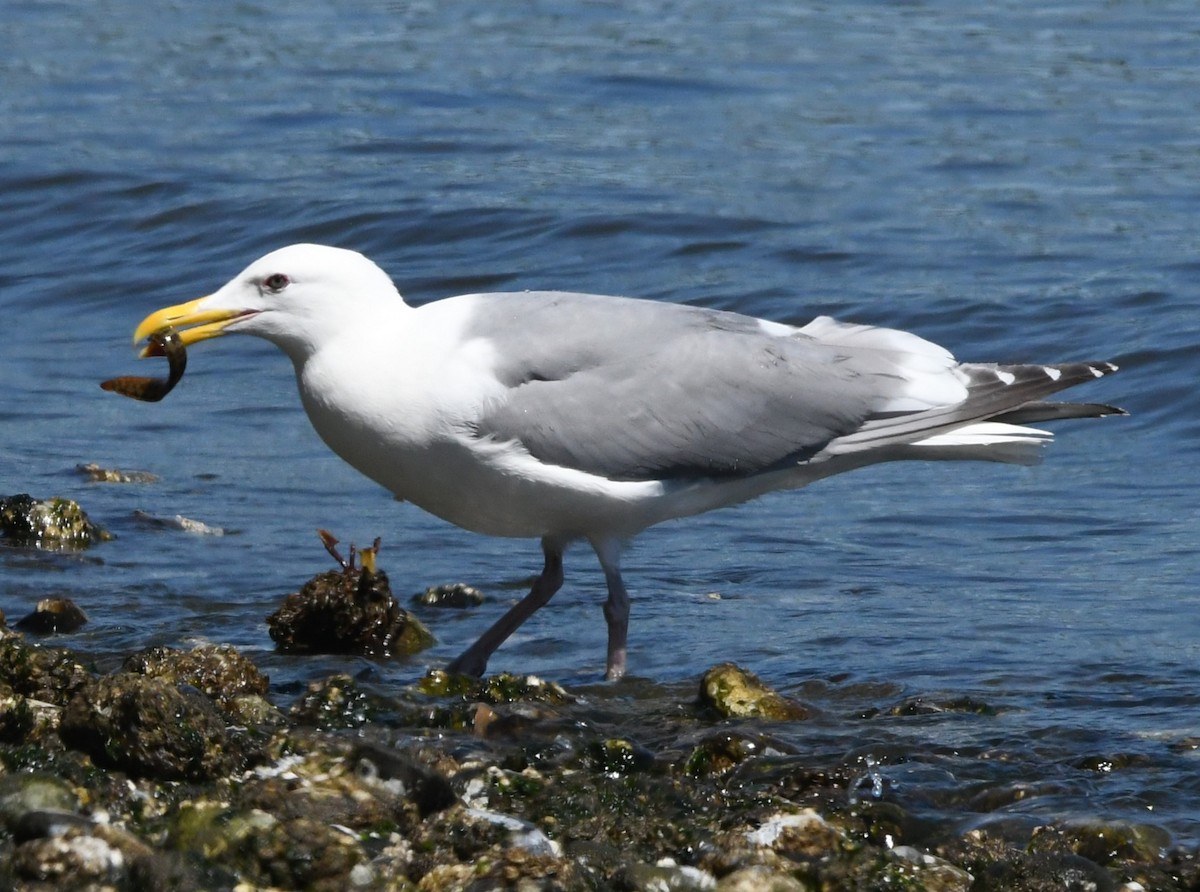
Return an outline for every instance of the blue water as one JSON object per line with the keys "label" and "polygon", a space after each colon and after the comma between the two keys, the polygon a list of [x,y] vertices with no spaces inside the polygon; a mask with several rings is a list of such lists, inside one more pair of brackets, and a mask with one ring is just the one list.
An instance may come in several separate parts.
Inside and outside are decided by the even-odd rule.
{"label": "blue water", "polygon": [[[631,672],[681,692],[711,663],[732,659],[822,709],[821,746],[849,753],[906,752],[892,769],[908,788],[1022,780],[1054,788],[1010,806],[1020,814],[1158,823],[1184,844],[1200,840],[1200,395],[1200,31],[1193,3],[847,3],[402,4],[65,4],[12,0],[0,21],[0,493],[72,496],[118,538],[79,556],[0,551],[0,606],[12,621],[48,593],[71,596],[92,618],[83,632],[62,641],[110,665],[148,643],[233,642],[269,671],[281,700],[305,680],[347,667],[403,683],[458,653],[540,567],[536,544],[472,537],[396,502],[327,453],[306,424],[286,361],[265,344],[230,338],[194,349],[185,381],[161,404],[139,404],[99,391],[98,380],[137,371],[128,336],[147,311],[211,291],[265,250],[303,239],[355,247],[379,261],[413,303],[474,289],[569,288],[719,306],[797,323],[819,313],[915,330],[971,360],[1115,359],[1123,371],[1078,395],[1124,405],[1132,417],[1063,425],[1044,465],[1031,469],[977,465],[878,467],[644,534],[625,562],[634,601]],[[331,566],[313,531],[320,526],[359,544],[383,537],[382,564],[401,596],[441,582],[470,581],[494,599],[473,614],[425,614],[441,643],[413,661],[387,664],[274,656],[263,618],[310,575]],[[586,548],[568,554],[568,587],[495,657],[492,667],[590,683],[603,669],[602,577]],[[896,702],[970,696],[989,703],[998,715],[887,716]],[[159,474],[156,485],[91,484],[74,469],[83,461]],[[227,530],[204,537],[146,522],[137,511],[162,519],[182,515]],[[1110,773],[1079,769],[1080,759],[1127,754],[1140,758]],[[910,768],[930,755],[954,780],[927,781]]]}

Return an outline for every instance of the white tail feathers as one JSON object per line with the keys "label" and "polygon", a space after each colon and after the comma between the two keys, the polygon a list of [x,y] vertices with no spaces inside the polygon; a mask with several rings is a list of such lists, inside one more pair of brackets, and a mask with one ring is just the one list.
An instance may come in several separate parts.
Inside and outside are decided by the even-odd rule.
{"label": "white tail feathers", "polygon": [[1054,435],[1050,432],[1034,428],[998,422],[980,422],[908,444],[904,449],[911,450],[910,458],[925,460],[976,460],[1023,464],[1035,464],[1041,460],[1041,448],[1053,440]]}

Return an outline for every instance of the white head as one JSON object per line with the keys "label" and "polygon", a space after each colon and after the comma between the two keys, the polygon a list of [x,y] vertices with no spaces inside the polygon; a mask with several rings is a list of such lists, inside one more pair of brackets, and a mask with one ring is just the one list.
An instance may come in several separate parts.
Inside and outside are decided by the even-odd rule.
{"label": "white head", "polygon": [[350,250],[314,244],[295,244],[272,252],[257,260],[213,294],[193,301],[158,310],[140,323],[134,335],[135,344],[155,331],[167,327],[176,328],[185,346],[217,336],[234,333],[255,335],[274,342],[297,361],[308,355],[345,322],[359,319],[384,307],[404,306],[390,277],[366,256]]}

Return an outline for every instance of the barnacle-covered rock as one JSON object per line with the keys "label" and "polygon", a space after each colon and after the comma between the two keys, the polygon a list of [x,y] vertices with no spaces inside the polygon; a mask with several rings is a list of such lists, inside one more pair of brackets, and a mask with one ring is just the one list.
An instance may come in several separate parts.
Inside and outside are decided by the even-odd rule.
{"label": "barnacle-covered rock", "polygon": [[283,718],[265,698],[269,687],[269,679],[246,657],[229,645],[201,644],[189,651],[181,651],[163,646],[153,647],[127,658],[122,667],[124,671],[161,679],[176,685],[191,685],[213,700],[228,717],[243,724],[273,724]]}
{"label": "barnacle-covered rock", "polygon": [[14,692],[28,698],[59,706],[66,704],[79,689],[91,681],[93,674],[76,661],[72,653],[63,649],[43,647],[30,644],[17,634],[11,634],[0,638],[0,676]]}
{"label": "barnacle-covered rock", "polygon": [[327,548],[342,565],[342,570],[324,572],[312,578],[297,592],[288,595],[279,609],[267,618],[269,633],[280,651],[287,653],[352,653],[378,657],[408,656],[434,644],[433,635],[413,614],[401,607],[392,594],[386,574],[375,567],[375,549],[363,549],[363,566],[354,567],[353,550],[349,561],[342,561],[333,549],[336,540],[326,539]]}
{"label": "barnacle-covered rock", "polygon": [[58,497],[47,500],[38,500],[26,493],[0,498],[0,539],[14,545],[55,550],[83,549],[112,538],[110,534],[91,521],[85,511],[73,500]]}
{"label": "barnacle-covered rock", "polygon": [[133,776],[167,780],[206,780],[231,771],[244,761],[226,730],[225,722],[212,702],[197,690],[179,688],[164,680],[125,672],[100,678],[78,690],[63,712],[59,733],[65,744],[88,754],[98,765],[117,768]]}

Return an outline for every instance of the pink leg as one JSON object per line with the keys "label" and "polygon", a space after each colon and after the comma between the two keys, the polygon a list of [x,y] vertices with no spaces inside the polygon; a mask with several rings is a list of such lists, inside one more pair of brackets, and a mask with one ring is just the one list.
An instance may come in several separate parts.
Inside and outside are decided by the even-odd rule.
{"label": "pink leg", "polygon": [[604,606],[604,613],[608,628],[608,638],[606,668],[606,680],[616,680],[624,676],[626,670],[628,625],[630,610],[630,600],[620,573],[620,542],[613,540],[592,542],[604,570],[608,592],[608,598]]}
{"label": "pink leg", "polygon": [[473,644],[445,668],[447,672],[480,677],[485,672],[491,655],[531,616],[548,602],[561,586],[563,581],[562,547],[543,540],[545,563],[542,573],[537,577],[528,595],[511,608],[497,621]]}

